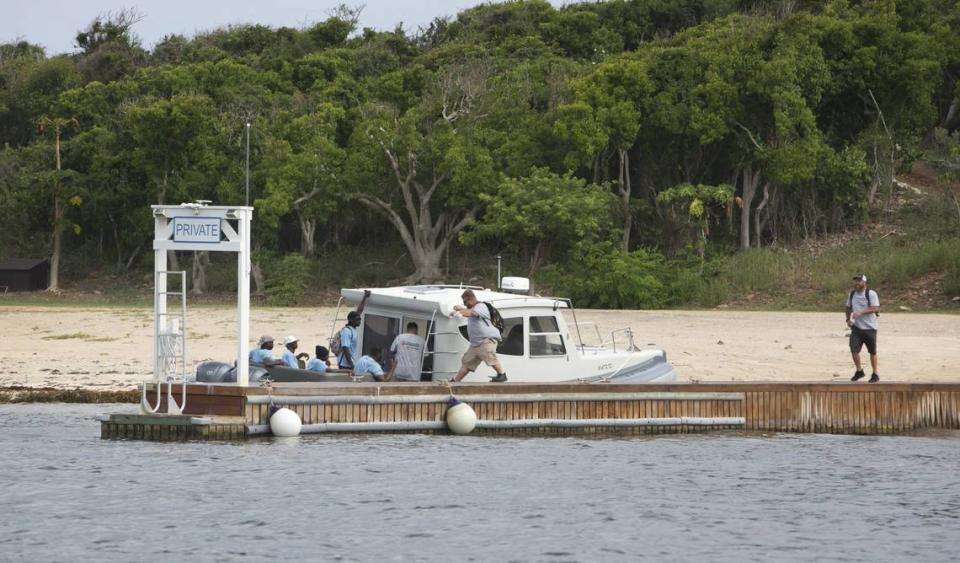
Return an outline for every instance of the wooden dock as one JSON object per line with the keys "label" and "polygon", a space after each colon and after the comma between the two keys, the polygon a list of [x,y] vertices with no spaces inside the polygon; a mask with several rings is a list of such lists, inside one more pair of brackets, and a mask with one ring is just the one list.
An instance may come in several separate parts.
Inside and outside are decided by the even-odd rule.
{"label": "wooden dock", "polygon": [[[937,429],[960,429],[960,384],[924,383],[719,383],[646,385],[582,384],[456,384],[452,389],[456,397],[473,407],[479,421],[473,433],[519,435],[576,434],[662,434],[717,431],[825,433],[844,434],[895,434]],[[236,440],[269,434],[270,407],[289,407],[301,417],[304,433],[351,432],[411,432],[446,433],[445,416],[451,388],[436,383],[347,383],[333,384],[289,383],[263,387],[187,384],[186,407],[182,416],[128,414],[110,416],[101,421],[101,437],[156,440],[220,439]],[[157,393],[148,386],[148,400],[155,406]],[[179,400],[182,388],[175,384],[172,395]],[[164,395],[158,412],[167,412]]]}

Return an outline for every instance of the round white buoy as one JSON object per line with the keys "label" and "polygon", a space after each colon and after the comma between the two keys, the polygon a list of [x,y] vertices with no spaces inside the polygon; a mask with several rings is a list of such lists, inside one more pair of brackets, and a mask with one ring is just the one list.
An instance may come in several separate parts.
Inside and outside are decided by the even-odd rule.
{"label": "round white buoy", "polygon": [[299,435],[302,427],[302,423],[300,418],[296,413],[289,409],[285,408],[281,408],[272,414],[269,420],[271,431],[274,436],[281,437],[293,437]]}
{"label": "round white buoy", "polygon": [[446,421],[449,428],[453,433],[460,435],[468,434],[475,428],[477,421],[477,416],[474,410],[467,404],[462,402],[455,398],[451,398],[446,415]]}

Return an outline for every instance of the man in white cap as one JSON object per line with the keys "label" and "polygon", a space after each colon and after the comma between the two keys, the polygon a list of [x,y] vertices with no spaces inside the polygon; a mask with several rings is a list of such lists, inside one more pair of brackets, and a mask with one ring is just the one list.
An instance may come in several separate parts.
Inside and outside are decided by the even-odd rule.
{"label": "man in white cap", "polygon": [[294,336],[285,336],[283,342],[286,348],[282,356],[282,363],[287,367],[295,369],[302,369],[298,360],[302,358],[305,359],[310,356],[306,353],[295,354],[298,344],[298,339]]}
{"label": "man in white cap", "polygon": [[853,276],[854,286],[848,297],[846,304],[846,323],[850,330],[849,344],[856,371],[850,381],[857,381],[865,376],[861,362],[860,351],[865,344],[871,359],[872,374],[869,383],[877,383],[880,379],[878,374],[877,341],[878,319],[880,304],[878,293],[866,287],[867,277],[863,273]]}
{"label": "man in white cap", "polygon": [[249,363],[262,365],[266,367],[281,365],[282,361],[273,357],[272,352],[274,345],[274,338],[268,335],[262,335],[258,341],[257,348],[250,350],[248,357]]}

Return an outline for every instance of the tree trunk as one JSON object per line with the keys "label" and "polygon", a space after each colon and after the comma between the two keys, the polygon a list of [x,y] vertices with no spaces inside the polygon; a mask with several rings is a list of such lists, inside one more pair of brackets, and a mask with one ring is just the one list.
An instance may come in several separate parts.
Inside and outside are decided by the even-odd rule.
{"label": "tree trunk", "polygon": [[622,247],[625,252],[629,252],[629,248],[632,226],[632,216],[630,204],[631,200],[631,187],[629,173],[629,157],[627,151],[622,149],[618,149],[619,160],[618,193],[620,197],[623,217],[623,236]]}
{"label": "tree trunk", "polygon": [[311,257],[315,256],[316,250],[315,239],[316,225],[316,221],[306,218],[298,209],[297,214],[301,232],[301,252],[304,257]]}
{"label": "tree trunk", "polygon": [[543,263],[549,250],[549,243],[544,240],[539,240],[534,248],[530,261],[529,269],[527,277],[532,279],[539,270]]}
{"label": "tree trunk", "polygon": [[743,168],[743,184],[740,223],[740,250],[745,251],[750,249],[751,237],[750,221],[751,217],[751,206],[756,193],[760,175],[759,169],[755,170],[752,165],[748,165]]}
{"label": "tree trunk", "polygon": [[124,270],[127,273],[131,268],[139,254],[145,242],[141,241],[131,254],[126,262]]}
{"label": "tree trunk", "polygon": [[442,280],[441,260],[445,251],[453,240],[467,225],[479,210],[479,205],[459,215],[446,211],[434,216],[431,206],[431,199],[438,189],[449,177],[449,172],[438,173],[434,171],[430,185],[425,187],[417,179],[417,156],[411,152],[407,156],[406,171],[402,170],[399,161],[390,148],[381,145],[393,171],[402,199],[406,217],[397,212],[390,203],[370,194],[360,193],[355,196],[358,201],[387,218],[400,236],[415,266],[415,271],[403,283],[433,282]]}
{"label": "tree trunk", "polygon": [[762,246],[761,241],[761,215],[769,200],[769,184],[768,182],[763,185],[763,197],[756,209],[754,215],[754,238],[755,242],[754,247],[759,248]]}
{"label": "tree trunk", "polygon": [[191,275],[191,286],[190,293],[193,295],[200,295],[205,293],[207,280],[206,269],[210,261],[208,252],[200,252],[194,251]]}
{"label": "tree trunk", "polygon": [[263,272],[260,266],[259,262],[252,262],[251,271],[254,281],[256,293],[259,295],[263,294],[265,290],[265,280]]}
{"label": "tree trunk", "polygon": [[61,254],[62,236],[62,226],[63,212],[59,198],[59,193],[55,193],[54,200],[54,221],[52,237],[52,254],[49,275],[48,291],[55,292],[59,291],[59,270]]}
{"label": "tree trunk", "polygon": [[62,229],[63,211],[60,200],[60,182],[61,166],[60,143],[60,131],[58,126],[56,132],[56,167],[57,173],[54,182],[54,209],[52,239],[52,252],[47,291],[55,292],[59,292],[59,270],[61,253],[62,237]]}

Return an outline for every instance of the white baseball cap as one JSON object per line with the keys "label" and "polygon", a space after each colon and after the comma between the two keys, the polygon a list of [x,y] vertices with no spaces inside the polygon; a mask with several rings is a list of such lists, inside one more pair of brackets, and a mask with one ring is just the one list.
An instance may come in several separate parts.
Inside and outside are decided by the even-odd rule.
{"label": "white baseball cap", "polygon": [[296,342],[298,342],[298,340],[295,336],[289,335],[284,337],[283,341],[284,345],[287,345]]}
{"label": "white baseball cap", "polygon": [[861,273],[860,274],[856,274],[853,278],[853,280],[866,282],[867,281],[867,277],[865,274]]}

